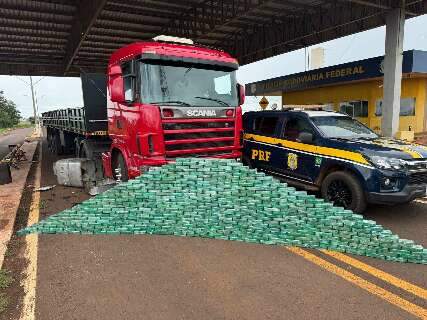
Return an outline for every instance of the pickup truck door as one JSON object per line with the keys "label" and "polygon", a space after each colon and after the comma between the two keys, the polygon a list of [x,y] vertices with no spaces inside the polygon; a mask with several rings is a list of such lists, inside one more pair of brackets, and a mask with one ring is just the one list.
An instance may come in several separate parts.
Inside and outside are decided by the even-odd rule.
{"label": "pickup truck door", "polygon": [[[282,149],[280,163],[281,161],[281,173],[298,181],[309,182],[313,182],[316,174],[316,156],[311,152],[315,143],[317,136],[317,134],[310,122],[302,116],[289,114],[285,117],[282,131],[280,137]],[[301,132],[307,132],[313,134],[313,144],[301,143],[298,138]]]}
{"label": "pickup truck door", "polygon": [[268,115],[261,115],[250,121],[249,128],[245,128],[245,131],[251,134],[262,137],[266,141],[261,142],[251,137],[244,141],[244,156],[251,162],[254,167],[269,171],[275,171],[276,165],[279,163],[278,160],[281,150],[274,144],[269,141],[270,138],[277,138],[282,126],[282,117],[279,115],[266,114]]}

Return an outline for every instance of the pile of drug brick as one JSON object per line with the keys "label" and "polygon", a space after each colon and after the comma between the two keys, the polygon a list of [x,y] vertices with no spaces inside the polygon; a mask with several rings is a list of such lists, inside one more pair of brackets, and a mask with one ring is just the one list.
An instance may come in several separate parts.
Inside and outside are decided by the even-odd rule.
{"label": "pile of drug brick", "polygon": [[365,220],[362,216],[332,205],[305,192],[298,191],[262,173],[248,168],[233,160],[193,159],[185,158],[148,172],[135,179],[117,186],[72,208],[52,216],[19,232],[22,235],[32,233],[123,234],[151,234],[185,236],[232,240],[268,244],[275,244],[327,249],[395,261],[427,264],[427,250],[410,240],[401,239],[373,221]]}

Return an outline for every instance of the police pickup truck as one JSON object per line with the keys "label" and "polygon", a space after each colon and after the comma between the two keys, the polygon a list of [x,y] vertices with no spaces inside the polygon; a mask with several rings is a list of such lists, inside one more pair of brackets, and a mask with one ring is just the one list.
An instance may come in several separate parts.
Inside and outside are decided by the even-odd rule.
{"label": "police pickup truck", "polygon": [[426,195],[427,177],[427,147],[408,143],[398,140],[381,137],[355,119],[340,113],[324,111],[266,111],[245,113],[243,119],[244,134],[243,138],[243,163],[283,179],[290,184],[308,190],[319,191],[323,198],[345,208],[361,213],[365,210],[368,203],[388,204],[405,203]]}

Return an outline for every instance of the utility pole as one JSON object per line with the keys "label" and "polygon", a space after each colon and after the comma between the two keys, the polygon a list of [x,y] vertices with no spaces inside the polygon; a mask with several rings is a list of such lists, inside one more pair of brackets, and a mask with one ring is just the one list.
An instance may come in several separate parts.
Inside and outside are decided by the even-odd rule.
{"label": "utility pole", "polygon": [[36,126],[37,126],[39,122],[38,119],[36,103],[34,89],[33,81],[32,80],[32,76],[29,76],[30,80],[30,86],[32,98],[32,102],[34,115],[34,121]]}
{"label": "utility pole", "polygon": [[33,105],[34,121],[36,126],[40,125],[38,114],[37,98],[35,90],[35,86],[41,81],[45,78],[46,77],[44,77],[33,83],[33,81],[32,76],[29,76],[30,80],[30,82],[28,82],[24,80],[17,76],[15,76],[16,78],[30,87],[31,92],[32,104]]}

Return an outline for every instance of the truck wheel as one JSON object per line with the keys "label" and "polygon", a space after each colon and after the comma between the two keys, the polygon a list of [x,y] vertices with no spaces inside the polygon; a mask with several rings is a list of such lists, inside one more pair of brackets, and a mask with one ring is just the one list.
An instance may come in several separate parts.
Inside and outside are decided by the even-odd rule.
{"label": "truck wheel", "polygon": [[80,156],[80,141],[77,139],[75,139],[74,144],[74,156],[77,158],[81,157]]}
{"label": "truck wheel", "polygon": [[80,145],[79,150],[79,158],[88,158],[88,156],[89,152],[88,152],[86,144],[85,145],[84,143]]}
{"label": "truck wheel", "polygon": [[62,146],[61,143],[59,135],[60,134],[54,133],[51,138],[51,150],[53,154],[58,155],[58,156],[63,154]]}
{"label": "truck wheel", "polygon": [[47,145],[48,150],[51,151],[51,142],[49,134],[46,139]]}
{"label": "truck wheel", "polygon": [[345,209],[349,209],[356,213],[363,213],[367,207],[365,196],[362,188],[359,182],[355,176],[347,172],[341,171],[337,171],[327,175],[322,183],[321,190],[321,194],[324,199],[333,203],[334,205],[344,207]]}
{"label": "truck wheel", "polygon": [[124,182],[128,181],[129,180],[128,175],[128,170],[125,159],[121,153],[119,153],[113,158],[112,165],[113,176],[115,180],[118,180],[118,176],[117,176],[116,172],[117,170],[120,174],[120,180]]}

